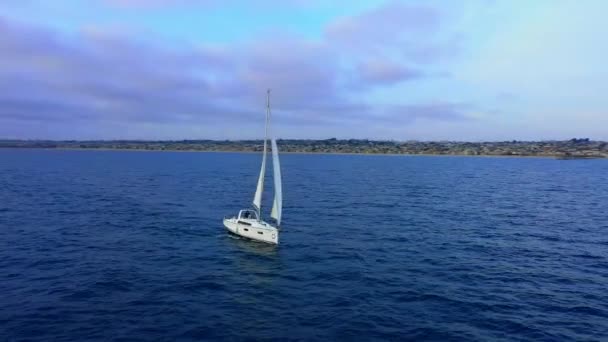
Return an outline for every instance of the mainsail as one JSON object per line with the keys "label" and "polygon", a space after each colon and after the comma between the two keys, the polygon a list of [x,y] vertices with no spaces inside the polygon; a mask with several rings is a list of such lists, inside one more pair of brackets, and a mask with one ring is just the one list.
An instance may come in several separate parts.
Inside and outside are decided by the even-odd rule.
{"label": "mainsail", "polygon": [[[278,149],[275,138],[271,138],[272,159],[273,165],[273,172],[275,196],[271,213],[271,217],[275,219],[278,225],[280,225],[282,212],[282,188],[280,164],[278,154]],[[270,94],[270,90],[268,90],[267,97],[267,107],[265,127],[265,132],[262,165],[253,202],[254,207],[258,212],[258,216],[261,220],[261,211],[262,195],[264,187],[264,183],[266,166],[267,151],[268,127],[270,116],[270,104],[269,100]]]}
{"label": "mainsail", "polygon": [[254,208],[258,211],[258,217],[262,218],[261,217],[261,209],[262,195],[264,187],[264,183],[266,166],[267,145],[268,125],[270,113],[270,106],[269,102],[270,90],[268,90],[267,99],[267,108],[265,124],[265,134],[263,148],[263,156],[261,168],[256,190],[254,197],[253,204]]}
{"label": "mainsail", "polygon": [[258,216],[259,216],[261,208],[262,195],[264,186],[264,182],[266,163],[266,146],[267,144],[265,139],[264,144],[264,148],[261,169],[254,198],[253,203],[254,208],[258,211]]}
{"label": "mainsail", "polygon": [[275,219],[278,225],[280,226],[282,210],[282,187],[280,166],[278,153],[278,149],[275,138],[272,138],[271,143],[273,163],[274,179],[274,185],[275,195],[272,209],[271,213],[271,217]]}

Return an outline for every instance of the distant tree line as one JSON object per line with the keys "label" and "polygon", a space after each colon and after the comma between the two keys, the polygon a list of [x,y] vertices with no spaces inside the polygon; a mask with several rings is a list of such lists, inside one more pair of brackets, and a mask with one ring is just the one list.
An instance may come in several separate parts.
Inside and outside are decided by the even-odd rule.
{"label": "distant tree line", "polygon": [[[304,153],[347,153],[370,154],[457,155],[523,156],[546,156],[564,158],[608,158],[608,143],[603,141],[594,141],[587,138],[577,138],[561,141],[519,141],[515,140],[498,142],[423,141],[388,141],[361,139],[340,139],[332,138],[321,140],[284,139],[278,140],[281,152]],[[0,140],[0,148],[34,148],[57,149],[107,149],[130,150],[172,151],[259,152],[263,149],[262,140],[176,140],[164,141],[142,140],[90,140],[86,141],[68,140],[61,141],[45,140]]]}

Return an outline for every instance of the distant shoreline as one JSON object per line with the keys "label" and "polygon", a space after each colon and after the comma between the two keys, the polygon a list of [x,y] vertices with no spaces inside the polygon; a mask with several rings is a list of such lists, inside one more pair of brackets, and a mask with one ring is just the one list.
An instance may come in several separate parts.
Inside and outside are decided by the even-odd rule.
{"label": "distant shoreline", "polygon": [[[379,155],[410,156],[478,156],[501,157],[543,157],[565,159],[577,159],[608,158],[608,142],[585,139],[573,139],[561,141],[519,141],[477,142],[433,141],[378,141],[363,139],[334,139],[316,140],[279,139],[278,143],[281,153],[305,154]],[[262,140],[243,140],[239,141],[221,140],[144,141],[140,140],[86,141],[67,140],[63,141],[36,140],[0,140],[0,148],[11,148],[26,149],[33,148],[75,150],[156,151],[228,153],[260,153],[263,145]]]}
{"label": "distant shoreline", "polygon": [[[396,156],[413,157],[417,156],[430,157],[479,157],[502,158],[544,158],[570,160],[571,159],[607,159],[608,157],[602,156],[574,156],[552,155],[520,155],[514,154],[510,155],[488,154],[458,154],[422,153],[397,153],[351,152],[337,152],[333,151],[321,152],[293,151],[281,151],[280,154],[307,155],[349,155],[372,156]],[[94,151],[105,152],[109,151],[126,152],[156,152],[161,153],[166,152],[177,153],[229,153],[260,154],[262,151],[257,151],[219,150],[171,149],[164,149],[112,148],[88,148],[66,147],[8,147],[0,146],[0,150],[46,150],[69,151]]]}

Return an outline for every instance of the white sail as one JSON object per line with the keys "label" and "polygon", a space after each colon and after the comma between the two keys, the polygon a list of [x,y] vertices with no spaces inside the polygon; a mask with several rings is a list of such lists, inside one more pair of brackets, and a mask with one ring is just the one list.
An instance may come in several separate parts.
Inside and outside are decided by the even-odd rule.
{"label": "white sail", "polygon": [[265,173],[266,167],[267,145],[268,127],[270,112],[270,104],[269,102],[270,90],[268,90],[267,95],[267,108],[265,124],[265,132],[263,148],[263,155],[261,168],[256,190],[254,197],[253,204],[254,208],[258,211],[258,217],[262,218],[261,217],[261,209],[262,197],[264,186]]}
{"label": "white sail", "polygon": [[264,186],[265,171],[266,167],[266,158],[267,142],[265,138],[264,142],[264,146],[262,163],[258,181],[256,191],[254,197],[253,204],[254,208],[258,211],[258,216],[259,216],[261,208],[262,195]]}
{"label": "white sail", "polygon": [[274,137],[271,141],[272,155],[273,159],[274,183],[275,196],[271,213],[271,217],[275,219],[278,225],[280,226],[282,211],[282,188],[281,173],[278,152],[278,148]]}

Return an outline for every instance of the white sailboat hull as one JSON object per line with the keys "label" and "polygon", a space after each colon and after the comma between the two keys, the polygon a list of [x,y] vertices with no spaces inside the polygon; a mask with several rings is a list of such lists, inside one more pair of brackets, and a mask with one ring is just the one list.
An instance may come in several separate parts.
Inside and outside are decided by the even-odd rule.
{"label": "white sailboat hull", "polygon": [[273,244],[279,244],[279,232],[277,228],[263,221],[259,221],[256,219],[238,219],[235,217],[230,218],[224,218],[223,223],[227,230],[235,235],[258,241]]}

